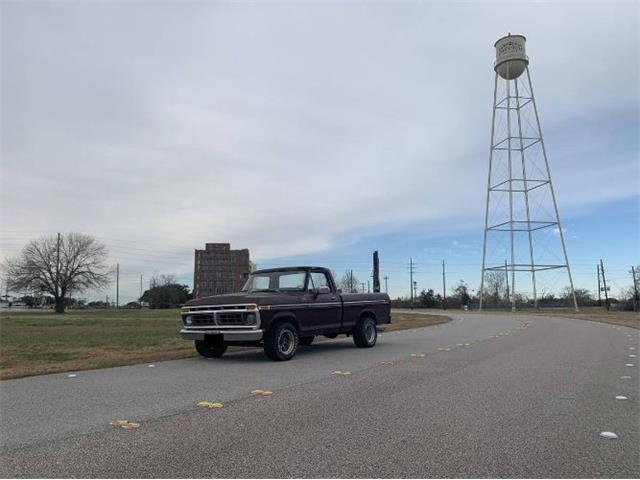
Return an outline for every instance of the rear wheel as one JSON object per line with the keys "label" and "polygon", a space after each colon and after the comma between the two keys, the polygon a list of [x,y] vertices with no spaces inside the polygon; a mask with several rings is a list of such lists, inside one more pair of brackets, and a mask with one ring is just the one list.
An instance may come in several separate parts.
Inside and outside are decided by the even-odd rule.
{"label": "rear wheel", "polygon": [[271,360],[278,361],[283,361],[290,360],[295,355],[299,341],[297,330],[291,323],[281,323],[276,325],[268,331],[264,343],[264,349],[265,353]]}
{"label": "rear wheel", "polygon": [[299,344],[302,346],[307,346],[311,345],[314,339],[313,335],[308,337],[303,337],[299,339]]}
{"label": "rear wheel", "polygon": [[222,357],[225,352],[228,346],[223,344],[219,345],[208,345],[202,340],[195,340],[195,347],[197,352],[202,356],[208,358],[217,358]]}
{"label": "rear wheel", "polygon": [[353,335],[353,339],[356,346],[360,348],[369,348],[375,346],[377,339],[377,329],[375,320],[370,317],[363,317],[358,322]]}

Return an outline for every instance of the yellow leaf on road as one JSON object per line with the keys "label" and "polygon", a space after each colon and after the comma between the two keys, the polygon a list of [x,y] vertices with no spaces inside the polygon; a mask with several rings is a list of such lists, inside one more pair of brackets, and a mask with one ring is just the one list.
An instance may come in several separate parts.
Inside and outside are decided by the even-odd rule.
{"label": "yellow leaf on road", "polygon": [[125,429],[132,429],[137,428],[141,425],[138,423],[127,420],[116,420],[109,423],[113,426],[118,427]]}
{"label": "yellow leaf on road", "polygon": [[251,391],[251,394],[263,394],[264,392],[264,390],[260,389],[256,389]]}
{"label": "yellow leaf on road", "polygon": [[223,407],[223,404],[219,402],[215,402],[210,404],[210,408],[218,409]]}
{"label": "yellow leaf on road", "polygon": [[262,395],[265,396],[269,396],[273,394],[273,392],[268,390],[266,390],[262,392]]}

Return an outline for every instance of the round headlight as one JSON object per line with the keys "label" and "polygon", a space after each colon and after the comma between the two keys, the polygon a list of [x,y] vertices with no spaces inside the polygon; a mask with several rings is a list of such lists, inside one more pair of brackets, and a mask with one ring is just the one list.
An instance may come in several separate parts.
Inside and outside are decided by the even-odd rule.
{"label": "round headlight", "polygon": [[192,323],[192,316],[188,315],[184,317],[184,321],[186,325],[191,325]]}
{"label": "round headlight", "polygon": [[249,324],[255,324],[256,322],[256,318],[255,314],[251,313],[250,313],[246,315],[246,323]]}

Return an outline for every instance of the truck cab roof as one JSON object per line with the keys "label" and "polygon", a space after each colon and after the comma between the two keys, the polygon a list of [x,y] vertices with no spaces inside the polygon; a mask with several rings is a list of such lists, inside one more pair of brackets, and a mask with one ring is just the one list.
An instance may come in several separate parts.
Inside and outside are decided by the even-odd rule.
{"label": "truck cab roof", "polygon": [[313,270],[328,272],[331,272],[328,268],[316,266],[291,266],[289,267],[281,267],[265,269],[256,270],[250,273],[254,274],[267,273],[273,272],[288,271]]}

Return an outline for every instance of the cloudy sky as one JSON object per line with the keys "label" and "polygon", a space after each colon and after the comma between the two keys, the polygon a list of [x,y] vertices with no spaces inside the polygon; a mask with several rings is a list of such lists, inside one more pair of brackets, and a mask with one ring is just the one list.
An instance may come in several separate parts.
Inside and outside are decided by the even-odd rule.
{"label": "cloudy sky", "polygon": [[1,235],[3,256],[16,254],[28,239],[57,232],[77,231],[92,234],[108,244],[112,264],[119,261],[123,274],[121,299],[132,300],[138,293],[140,274],[173,273],[188,284],[192,281],[193,249],[217,241],[248,249],[260,267],[303,262],[330,266],[338,271],[353,267],[360,278],[368,278],[371,251],[378,248],[393,296],[408,293],[408,257],[417,259],[419,288],[439,288],[439,263],[446,258],[452,282],[464,277],[475,289],[479,276],[493,86],[494,41],[509,32],[526,35],[532,76],[577,286],[594,289],[596,261],[603,257],[618,287],[629,285],[629,265],[638,263],[639,193],[638,128],[639,12],[638,2],[249,2],[3,1],[2,6],[2,92]]}

